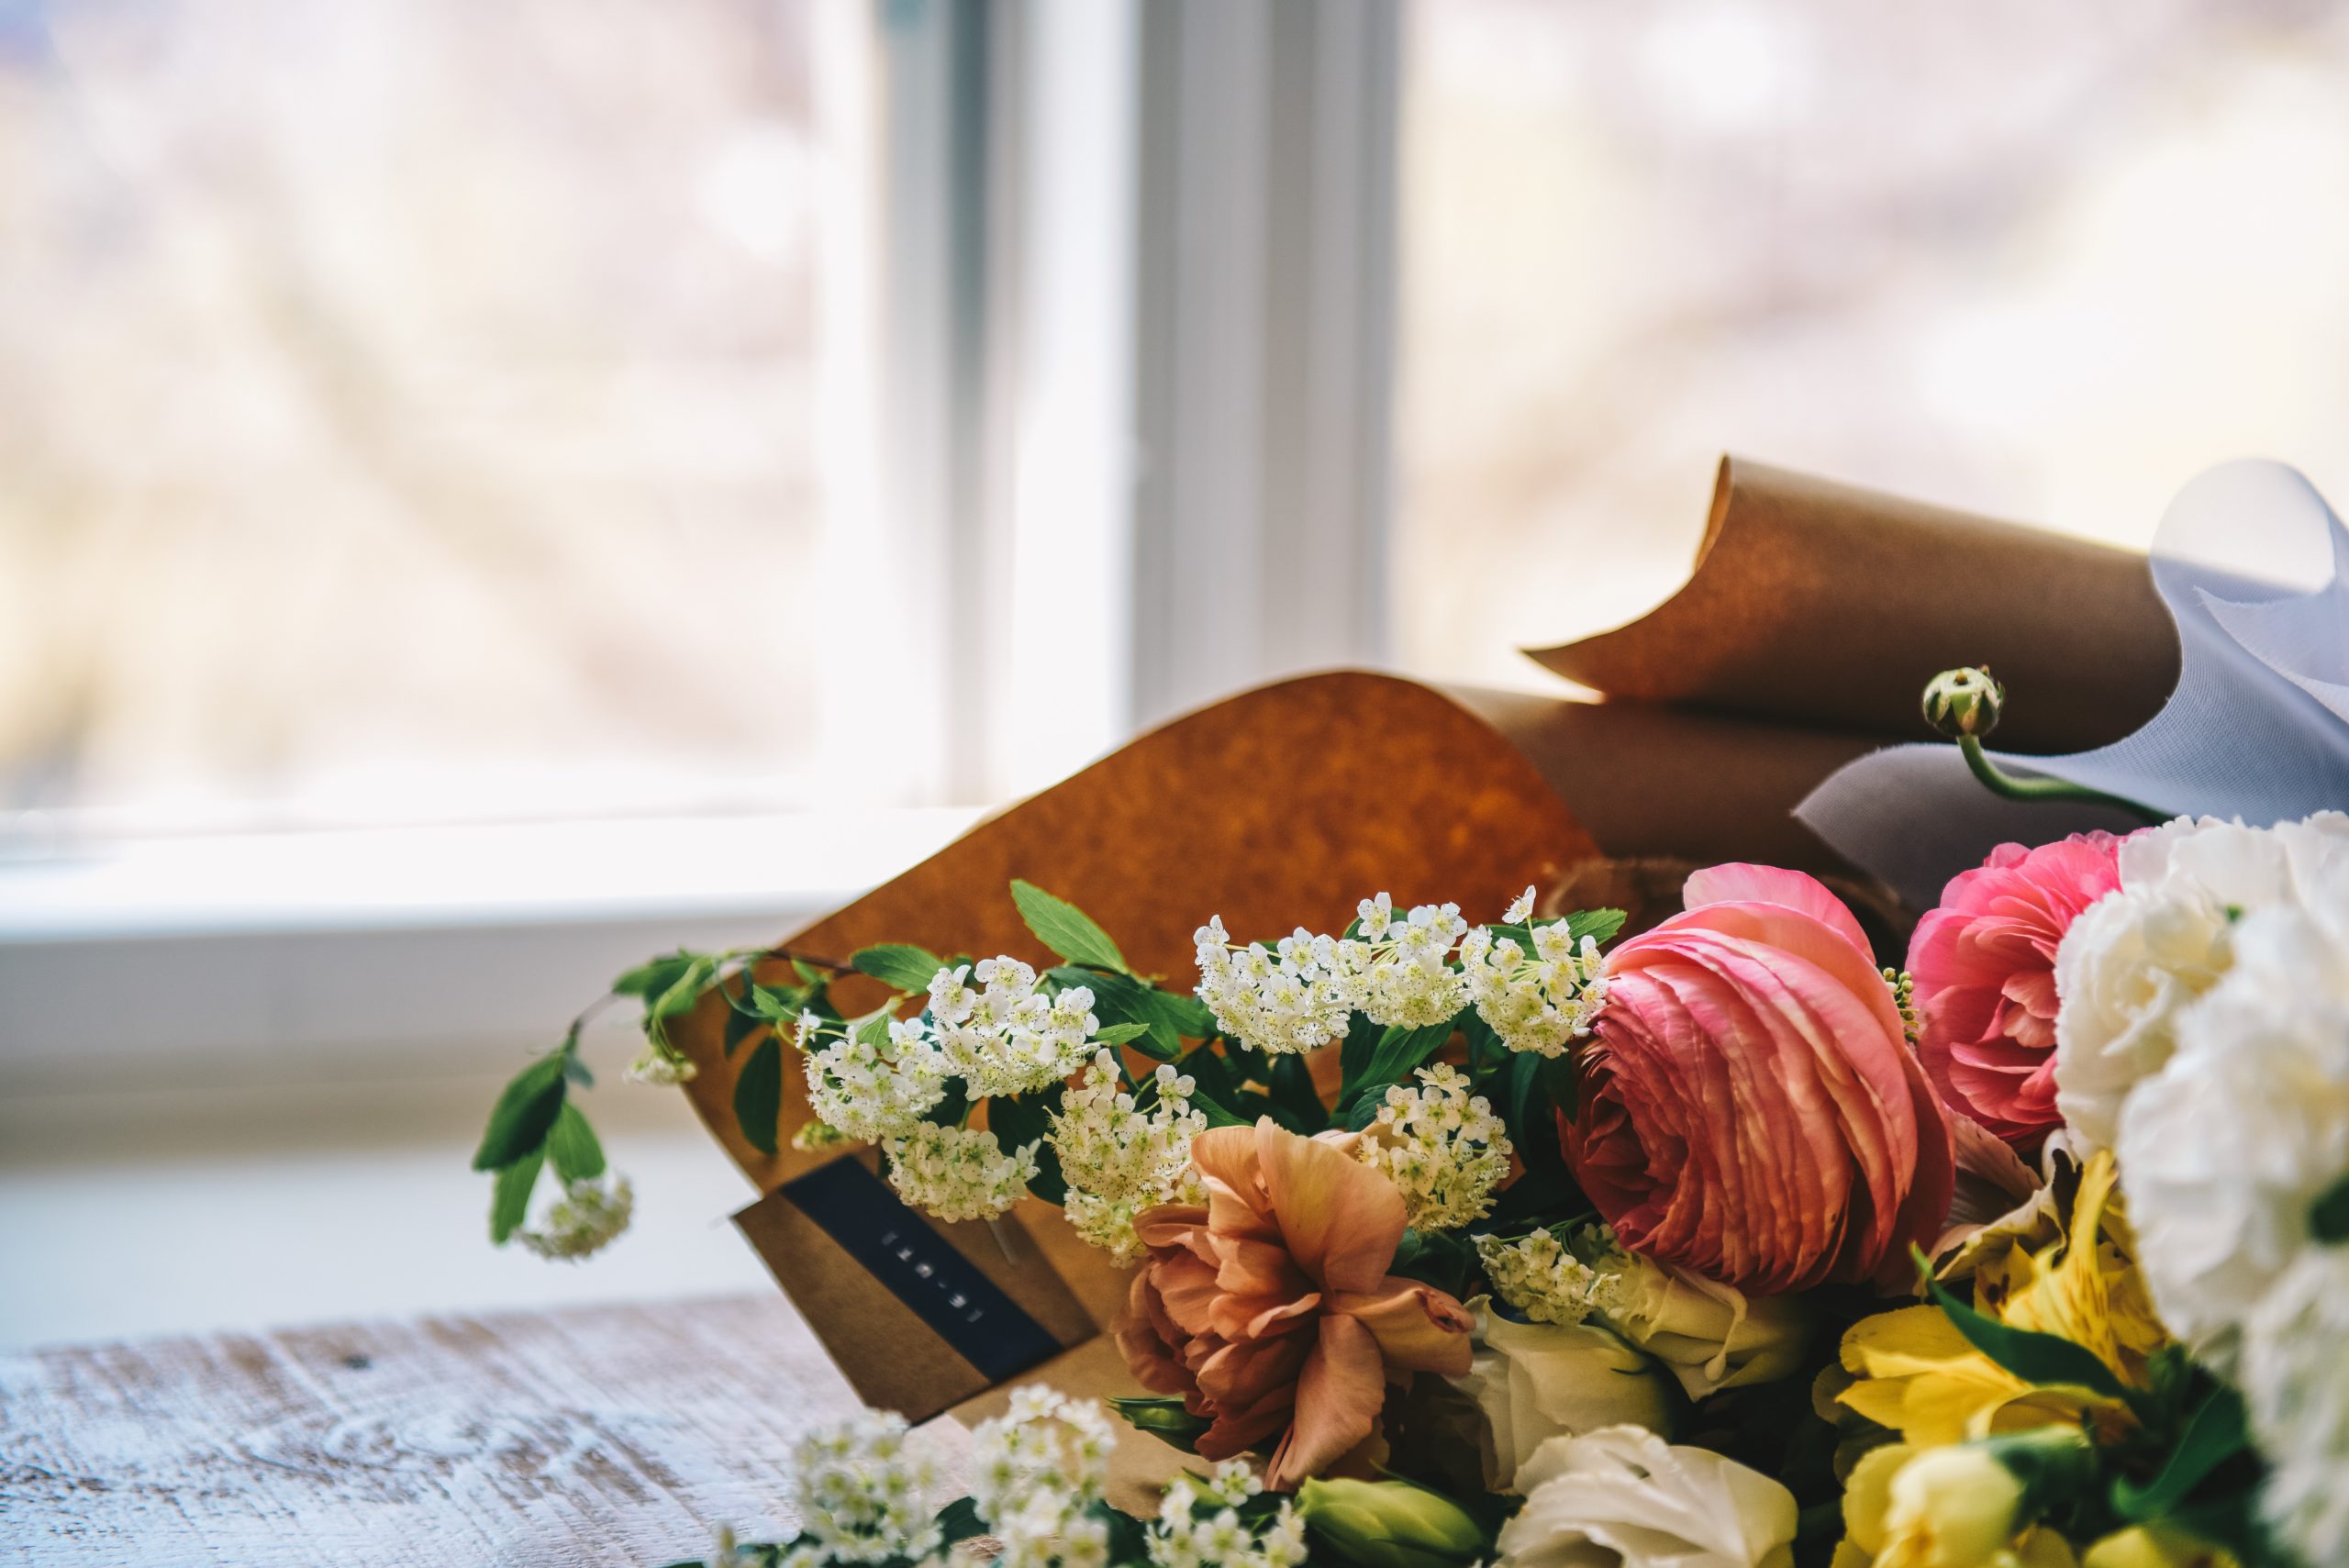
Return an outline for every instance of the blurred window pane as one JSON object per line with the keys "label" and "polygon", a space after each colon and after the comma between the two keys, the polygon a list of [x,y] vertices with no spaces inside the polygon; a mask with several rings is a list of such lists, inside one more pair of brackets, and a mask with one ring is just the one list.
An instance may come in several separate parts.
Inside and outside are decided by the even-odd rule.
{"label": "blurred window pane", "polygon": [[818,172],[804,0],[0,0],[0,808],[92,812],[129,825],[553,815],[730,800],[787,806],[828,798],[804,745],[832,651],[795,610],[818,555],[822,456],[812,438]]}
{"label": "blurred window pane", "polygon": [[1542,678],[1510,650],[1613,623],[1646,608],[1678,582],[1701,531],[1715,458],[1725,450],[2123,542],[2143,543],[2177,487],[2210,463],[2254,452],[2298,462],[2337,501],[2349,495],[2348,213],[2332,195],[2349,183],[2349,15],[2335,7],[2175,0],[2124,6],[2054,6],[2020,0],[1940,6],[1751,0],[1420,0],[1410,7],[1406,53],[1396,620],[1399,655],[1416,669],[1501,681]]}

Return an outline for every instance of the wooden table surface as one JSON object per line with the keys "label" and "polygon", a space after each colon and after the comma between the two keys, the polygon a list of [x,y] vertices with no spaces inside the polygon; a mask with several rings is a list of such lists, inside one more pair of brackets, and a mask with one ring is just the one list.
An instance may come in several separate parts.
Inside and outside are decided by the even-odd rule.
{"label": "wooden table surface", "polygon": [[719,1522],[758,1540],[781,1532],[777,1479],[790,1439],[855,1407],[854,1396],[779,1295],[690,1302],[204,1337],[0,1356],[0,1562],[36,1564],[232,1565],[236,1568],[635,1568],[703,1555]]}

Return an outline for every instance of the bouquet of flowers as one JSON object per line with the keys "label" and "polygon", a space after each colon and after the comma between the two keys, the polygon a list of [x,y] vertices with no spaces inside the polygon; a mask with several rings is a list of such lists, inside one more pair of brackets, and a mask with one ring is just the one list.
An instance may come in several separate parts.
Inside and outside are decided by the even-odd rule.
{"label": "bouquet of flowers", "polygon": [[[643,999],[648,1043],[631,1075],[671,1082],[692,1071],[663,1024],[714,993],[725,999],[727,1049],[762,1052],[733,1097],[744,1136],[771,1149],[787,1078],[814,1110],[802,1147],[872,1145],[901,1201],[944,1222],[990,1218],[1033,1194],[1131,1277],[1115,1340],[1139,1392],[1104,1405],[1033,1385],[973,1434],[965,1496],[939,1507],[937,1474],[900,1419],[868,1413],[803,1441],[788,1470],[794,1540],[718,1550],[723,1564],[946,1563],[982,1551],[1012,1564],[1626,1564],[1635,1568],[2132,1568],[2211,1563],[2309,1568],[2349,1562],[2349,820],[2329,813],[2262,829],[2205,817],[2000,849],[1951,883],[1891,968],[1843,900],[1803,873],[1729,863],[1687,877],[1680,913],[1629,933],[1620,910],[1548,908],[1537,888],[1495,912],[1367,897],[1336,929],[1240,941],[1206,910],[1191,991],[1135,973],[1113,938],[1071,904],[1024,882],[1009,892],[1054,967],[883,943],[763,983],[752,952],[673,955],[623,975],[615,993]],[[495,1174],[492,1232],[558,1257],[589,1253],[625,1224],[629,1202],[568,1091],[585,1083],[576,1029],[500,1099],[475,1164]],[[1110,1507],[1104,1483],[1118,1421],[1197,1457],[1148,1518]],[[1982,673],[1938,680],[1926,705],[1994,788],[2007,783],[1978,748],[2002,694]],[[890,989],[878,1008],[845,1017],[831,990],[852,970]],[[549,1163],[559,1190],[534,1227],[530,1194]]]}

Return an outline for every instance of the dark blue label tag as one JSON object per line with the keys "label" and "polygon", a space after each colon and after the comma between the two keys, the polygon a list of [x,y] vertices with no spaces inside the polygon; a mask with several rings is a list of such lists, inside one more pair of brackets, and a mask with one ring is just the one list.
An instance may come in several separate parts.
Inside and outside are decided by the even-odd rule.
{"label": "dark blue label tag", "polygon": [[891,1191],[884,1182],[857,1158],[844,1156],[782,1186],[787,1198],[992,1383],[1002,1383],[1052,1357],[1063,1348],[1050,1332]]}

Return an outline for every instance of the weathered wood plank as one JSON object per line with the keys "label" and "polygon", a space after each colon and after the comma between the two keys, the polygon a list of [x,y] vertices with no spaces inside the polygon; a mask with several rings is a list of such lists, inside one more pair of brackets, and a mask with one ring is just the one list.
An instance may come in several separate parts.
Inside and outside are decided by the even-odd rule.
{"label": "weathered wood plank", "polygon": [[577,1568],[657,1563],[700,1553],[720,1521],[753,1539],[782,1532],[776,1477],[790,1440],[855,1405],[847,1385],[785,1301],[761,1296],[487,1318],[458,1318],[49,1351],[0,1358],[0,1561],[44,1563],[236,1564],[239,1568]]}

